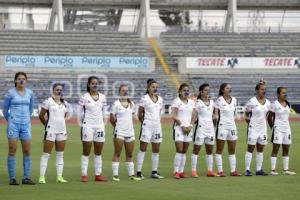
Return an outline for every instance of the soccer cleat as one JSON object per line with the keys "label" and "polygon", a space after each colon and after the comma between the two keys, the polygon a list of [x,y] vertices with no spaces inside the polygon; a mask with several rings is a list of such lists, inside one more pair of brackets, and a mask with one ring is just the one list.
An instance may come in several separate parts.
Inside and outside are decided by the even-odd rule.
{"label": "soccer cleat", "polygon": [[129,176],[129,180],[138,181],[142,180],[142,179],[133,175],[131,176]]}
{"label": "soccer cleat", "polygon": [[119,182],[120,180],[119,176],[113,176],[113,181]]}
{"label": "soccer cleat", "polygon": [[157,173],[152,173],[150,177],[150,178],[157,179],[164,179],[164,177],[160,175],[160,174],[156,172]]}
{"label": "soccer cleat", "polygon": [[180,178],[189,178],[188,174],[187,176],[183,171],[181,174],[180,172]]}
{"label": "soccer cleat", "polygon": [[250,170],[246,170],[245,172],[245,176],[252,176],[252,174]]}
{"label": "soccer cleat", "polygon": [[181,177],[180,178],[180,173],[179,172],[175,172],[173,175],[174,178],[176,179],[180,179]]}
{"label": "soccer cleat", "polygon": [[106,177],[102,175],[96,175],[94,180],[97,182],[104,182],[108,181],[107,177]]}
{"label": "soccer cleat", "polygon": [[197,171],[192,171],[191,176],[191,177],[196,178],[198,178],[199,177],[197,173]]}
{"label": "soccer cleat", "polygon": [[256,171],[256,175],[261,176],[267,176],[269,174],[265,173],[262,169],[260,171]]}
{"label": "soccer cleat", "polygon": [[81,182],[88,182],[88,176],[81,176]]}
{"label": "soccer cleat", "polygon": [[10,179],[9,184],[10,185],[16,185],[14,186],[18,185],[19,185],[19,184],[16,179],[12,178],[14,179]]}
{"label": "soccer cleat", "polygon": [[38,182],[40,184],[46,184],[45,177],[46,176],[40,176]]}
{"label": "soccer cleat", "polygon": [[62,176],[58,176],[56,180],[57,183],[66,183],[69,182],[62,177]]}
{"label": "soccer cleat", "polygon": [[296,173],[288,170],[285,170],[283,173],[283,175],[296,175]]}
{"label": "soccer cleat", "polygon": [[140,178],[142,180],[146,179],[145,178],[142,174],[142,172],[137,172],[137,176],[136,177]]}
{"label": "soccer cleat", "polygon": [[22,184],[27,185],[35,185],[35,184],[31,179],[27,178],[23,178],[22,180]]}
{"label": "soccer cleat", "polygon": [[223,172],[218,172],[218,177],[226,177],[225,173],[222,171]]}
{"label": "soccer cleat", "polygon": [[279,173],[274,170],[273,169],[270,173],[270,175],[277,176],[278,174]]}
{"label": "soccer cleat", "polygon": [[216,172],[212,171],[208,171],[207,173],[207,177],[218,177],[219,176]]}
{"label": "soccer cleat", "polygon": [[241,174],[236,171],[232,172],[231,171],[230,176],[241,176]]}

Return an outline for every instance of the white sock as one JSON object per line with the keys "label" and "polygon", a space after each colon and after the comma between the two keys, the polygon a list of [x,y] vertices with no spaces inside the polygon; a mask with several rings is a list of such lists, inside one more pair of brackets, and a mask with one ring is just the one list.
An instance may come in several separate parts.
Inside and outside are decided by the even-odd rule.
{"label": "white sock", "polygon": [[215,154],[215,158],[218,172],[223,172],[222,159],[222,155],[220,154]]}
{"label": "white sock", "polygon": [[191,165],[192,171],[196,171],[197,169],[197,165],[198,155],[194,154],[192,154],[191,157]]}
{"label": "white sock", "polygon": [[281,158],[283,158],[283,169],[284,171],[289,170],[289,156],[285,156]]}
{"label": "white sock", "polygon": [[252,160],[252,156],[253,154],[249,152],[246,152],[245,157],[245,170],[249,170],[250,171],[251,162]]}
{"label": "white sock", "polygon": [[95,155],[94,158],[94,163],[95,173],[96,177],[97,175],[101,175],[102,173],[102,156],[100,155]]}
{"label": "white sock", "polygon": [[50,156],[51,155],[47,153],[43,153],[41,157],[40,164],[40,176],[45,176],[45,174],[47,167],[48,161]]}
{"label": "white sock", "polygon": [[112,166],[113,176],[118,176],[119,174],[119,162],[112,162]]}
{"label": "white sock", "polygon": [[174,172],[179,172],[179,169],[181,161],[181,155],[183,154],[179,153],[176,153],[174,159]]}
{"label": "white sock", "polygon": [[179,173],[183,173],[184,171],[184,169],[186,161],[186,154],[182,154],[181,157],[181,161],[179,169]]}
{"label": "white sock", "polygon": [[134,163],[132,162],[126,162],[126,164],[128,172],[128,176],[133,176],[134,174]]}
{"label": "white sock", "polygon": [[152,153],[152,171],[157,171],[158,170],[159,158],[159,154],[157,153]]}
{"label": "white sock", "polygon": [[143,161],[144,163],[145,152],[142,152],[140,149],[137,155],[137,172],[141,172],[142,171]]}
{"label": "white sock", "polygon": [[229,162],[231,173],[236,171],[236,158],[235,154],[231,154],[233,155],[229,155]]}
{"label": "white sock", "polygon": [[271,170],[273,171],[274,170],[275,172],[276,168],[277,157],[272,157],[272,155],[270,159],[271,161]]}
{"label": "white sock", "polygon": [[213,169],[213,156],[211,155],[206,155],[206,159],[207,167],[208,171],[212,171]]}
{"label": "white sock", "polygon": [[63,156],[64,152],[61,152],[57,151],[56,154],[56,164],[57,176],[62,176],[64,164],[64,160]]}
{"label": "white sock", "polygon": [[260,171],[262,169],[263,159],[263,153],[261,152],[257,152],[256,157],[256,171]]}
{"label": "white sock", "polygon": [[87,156],[82,155],[81,158],[81,172],[82,176],[87,176],[87,173],[89,161],[89,157]]}

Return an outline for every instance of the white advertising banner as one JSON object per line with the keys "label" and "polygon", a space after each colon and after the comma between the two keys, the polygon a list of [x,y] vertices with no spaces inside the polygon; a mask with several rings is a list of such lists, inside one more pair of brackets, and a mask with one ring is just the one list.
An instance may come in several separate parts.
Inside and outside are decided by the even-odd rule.
{"label": "white advertising banner", "polygon": [[299,68],[300,70],[300,57],[187,57],[186,60],[185,64],[187,69],[197,69],[218,68],[223,69],[238,68],[236,69],[243,68],[249,68],[266,69],[271,68],[269,69],[280,68]]}

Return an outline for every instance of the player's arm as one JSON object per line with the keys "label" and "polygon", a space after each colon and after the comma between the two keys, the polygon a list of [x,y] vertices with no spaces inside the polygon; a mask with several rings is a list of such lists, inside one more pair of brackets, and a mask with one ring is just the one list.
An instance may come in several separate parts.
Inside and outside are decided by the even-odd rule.
{"label": "player's arm", "polygon": [[215,126],[217,126],[217,124],[219,117],[219,109],[218,108],[214,108],[213,117],[213,121]]}
{"label": "player's arm", "polygon": [[253,112],[245,110],[245,112],[244,117],[246,122],[249,123],[250,121],[250,117],[252,113]]}
{"label": "player's arm", "polygon": [[178,109],[179,108],[173,107],[171,109],[172,114],[172,118],[177,125],[181,126],[181,122],[179,118],[178,117]]}
{"label": "player's arm", "polygon": [[40,113],[39,114],[39,118],[42,124],[45,126],[47,121],[45,115],[46,117],[47,110],[46,109],[42,107]]}
{"label": "player's arm", "polygon": [[7,93],[4,98],[3,107],[3,113],[4,117],[6,120],[7,121],[8,121],[10,113],[9,115],[9,111],[11,102],[11,95],[8,93]]}
{"label": "player's arm", "polygon": [[114,128],[116,125],[116,119],[115,114],[111,113],[110,114],[110,122]]}
{"label": "player's arm", "polygon": [[144,107],[140,106],[139,106],[138,111],[138,118],[140,122],[142,122],[144,118],[144,111],[145,113]]}
{"label": "player's arm", "polygon": [[267,116],[267,120],[270,127],[272,129],[274,125],[274,121],[275,113],[271,111],[269,112],[268,112]]}
{"label": "player's arm", "polygon": [[190,126],[189,125],[190,131],[193,127],[193,124],[195,124],[197,120],[197,116],[198,116],[196,109],[194,108],[192,112],[192,116]]}
{"label": "player's arm", "polygon": [[31,93],[30,98],[30,103],[29,107],[30,117],[33,113],[34,107],[34,95],[35,94]]}

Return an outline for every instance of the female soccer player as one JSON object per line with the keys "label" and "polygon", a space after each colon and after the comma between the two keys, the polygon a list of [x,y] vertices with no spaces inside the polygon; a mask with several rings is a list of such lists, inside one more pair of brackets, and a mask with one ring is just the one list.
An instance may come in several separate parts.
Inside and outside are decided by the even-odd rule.
{"label": "female soccer player", "polygon": [[283,171],[283,175],[295,175],[296,173],[289,170],[289,148],[291,144],[291,131],[289,121],[289,115],[291,106],[287,99],[287,87],[278,87],[277,90],[277,95],[278,99],[272,103],[271,110],[268,120],[270,125],[272,129],[272,139],[273,147],[271,157],[271,175],[278,175],[278,172],[276,172],[276,167],[277,155],[281,144],[282,146]]}
{"label": "female soccer player", "polygon": [[234,117],[237,104],[236,98],[230,95],[231,91],[231,87],[228,83],[224,83],[220,85],[219,93],[219,97],[216,101],[215,106],[215,115],[217,115],[218,120],[217,125],[216,136],[217,140],[216,145],[216,153],[215,157],[218,170],[218,174],[221,178],[226,176],[223,170],[222,158],[223,148],[224,150],[225,141],[227,141],[228,147],[229,158],[230,172],[231,170],[230,176],[240,176],[236,169],[236,158],[235,153],[237,137],[237,130]]}
{"label": "female soccer player", "polygon": [[144,159],[148,144],[151,142],[152,146],[152,172],[150,177],[156,179],[160,179],[165,178],[158,173],[159,155],[160,144],[162,141],[161,115],[163,107],[163,99],[157,94],[158,84],[154,79],[147,79],[147,89],[146,94],[141,98],[140,103],[138,110],[138,118],[141,123],[140,138],[139,136],[140,142],[140,147],[139,151],[137,155],[137,177],[141,179],[145,179],[142,173],[142,167]]}
{"label": "female soccer player", "polygon": [[248,147],[247,151],[245,155],[245,176],[252,176],[250,169],[251,162],[252,158],[252,154],[256,146],[257,153],[256,156],[256,175],[264,176],[268,175],[262,170],[263,158],[263,151],[264,147],[267,143],[267,116],[270,110],[271,103],[266,97],[266,86],[264,81],[262,81],[257,84],[255,88],[256,92],[256,96],[252,98],[247,102],[246,107],[245,114],[245,118],[248,124],[247,137],[247,141]]}
{"label": "female soccer player", "polygon": [[180,95],[173,101],[171,106],[174,123],[173,128],[173,138],[175,142],[176,154],[174,160],[174,172],[173,177],[176,179],[185,178],[189,177],[184,173],[184,169],[186,160],[186,153],[188,149],[189,144],[192,140],[193,121],[194,122],[196,118],[195,104],[193,100],[189,98],[189,85],[185,83],[180,85],[178,93]]}
{"label": "female soccer player", "polygon": [[95,181],[107,181],[106,177],[102,175],[102,151],[105,140],[105,128],[106,118],[105,113],[106,99],[105,95],[101,94],[98,90],[98,86],[100,82],[98,78],[94,76],[88,78],[87,88],[87,92],[80,99],[79,103],[80,107],[83,112],[81,132],[81,138],[83,147],[83,151],[81,159],[81,182],[88,182],[87,170],[88,170],[89,156],[91,149],[93,143],[94,146],[94,155]]}
{"label": "female soccer player", "polygon": [[206,156],[207,170],[208,168],[207,175],[209,177],[214,177],[219,175],[213,171],[213,158],[212,153],[215,140],[215,133],[213,120],[214,104],[214,100],[210,99],[209,92],[209,84],[205,83],[199,87],[199,94],[197,98],[196,105],[197,121],[195,129],[193,138],[194,144],[193,152],[191,158],[192,173],[192,177],[198,178],[197,169],[197,163],[198,155],[200,151],[202,145],[205,144],[206,152]]}
{"label": "female soccer player", "polygon": [[16,153],[18,140],[21,140],[23,155],[23,175],[22,184],[34,185],[35,183],[29,178],[30,174],[31,163],[30,152],[31,130],[31,122],[30,118],[34,108],[34,95],[32,91],[26,87],[27,77],[26,73],[22,72],[16,72],[14,80],[15,84],[15,88],[10,89],[7,93],[4,98],[3,109],[3,113],[6,120],[8,124],[7,127],[7,134],[9,150],[8,155],[7,163],[9,178],[10,179],[9,184],[12,185],[19,185],[16,179],[15,172],[15,155]]}
{"label": "female soccer player", "polygon": [[[61,83],[54,83],[52,87],[52,96],[43,102],[41,111],[39,115],[39,119],[45,128],[43,149],[43,153],[41,157],[40,164],[40,171],[39,184],[45,184],[46,182],[45,177],[45,173],[47,168],[48,160],[50,156],[54,144],[55,144],[56,154],[56,165],[57,177],[56,181],[59,183],[63,183],[68,182],[62,177],[64,163],[63,158],[64,151],[67,138],[67,134],[65,120],[69,111],[68,107],[68,103],[63,99],[62,95],[63,87]],[[47,120],[46,117],[46,113],[47,115]]]}
{"label": "female soccer player", "polygon": [[111,109],[110,121],[114,128],[114,154],[112,159],[113,181],[120,181],[119,174],[119,164],[120,156],[122,149],[123,145],[125,146],[126,160],[126,164],[130,180],[139,180],[141,179],[134,176],[134,164],[132,160],[132,154],[134,149],[134,145],[135,137],[133,125],[133,116],[135,112],[135,105],[128,96],[128,85],[122,84],[119,88],[119,94],[120,98],[115,101]]}

